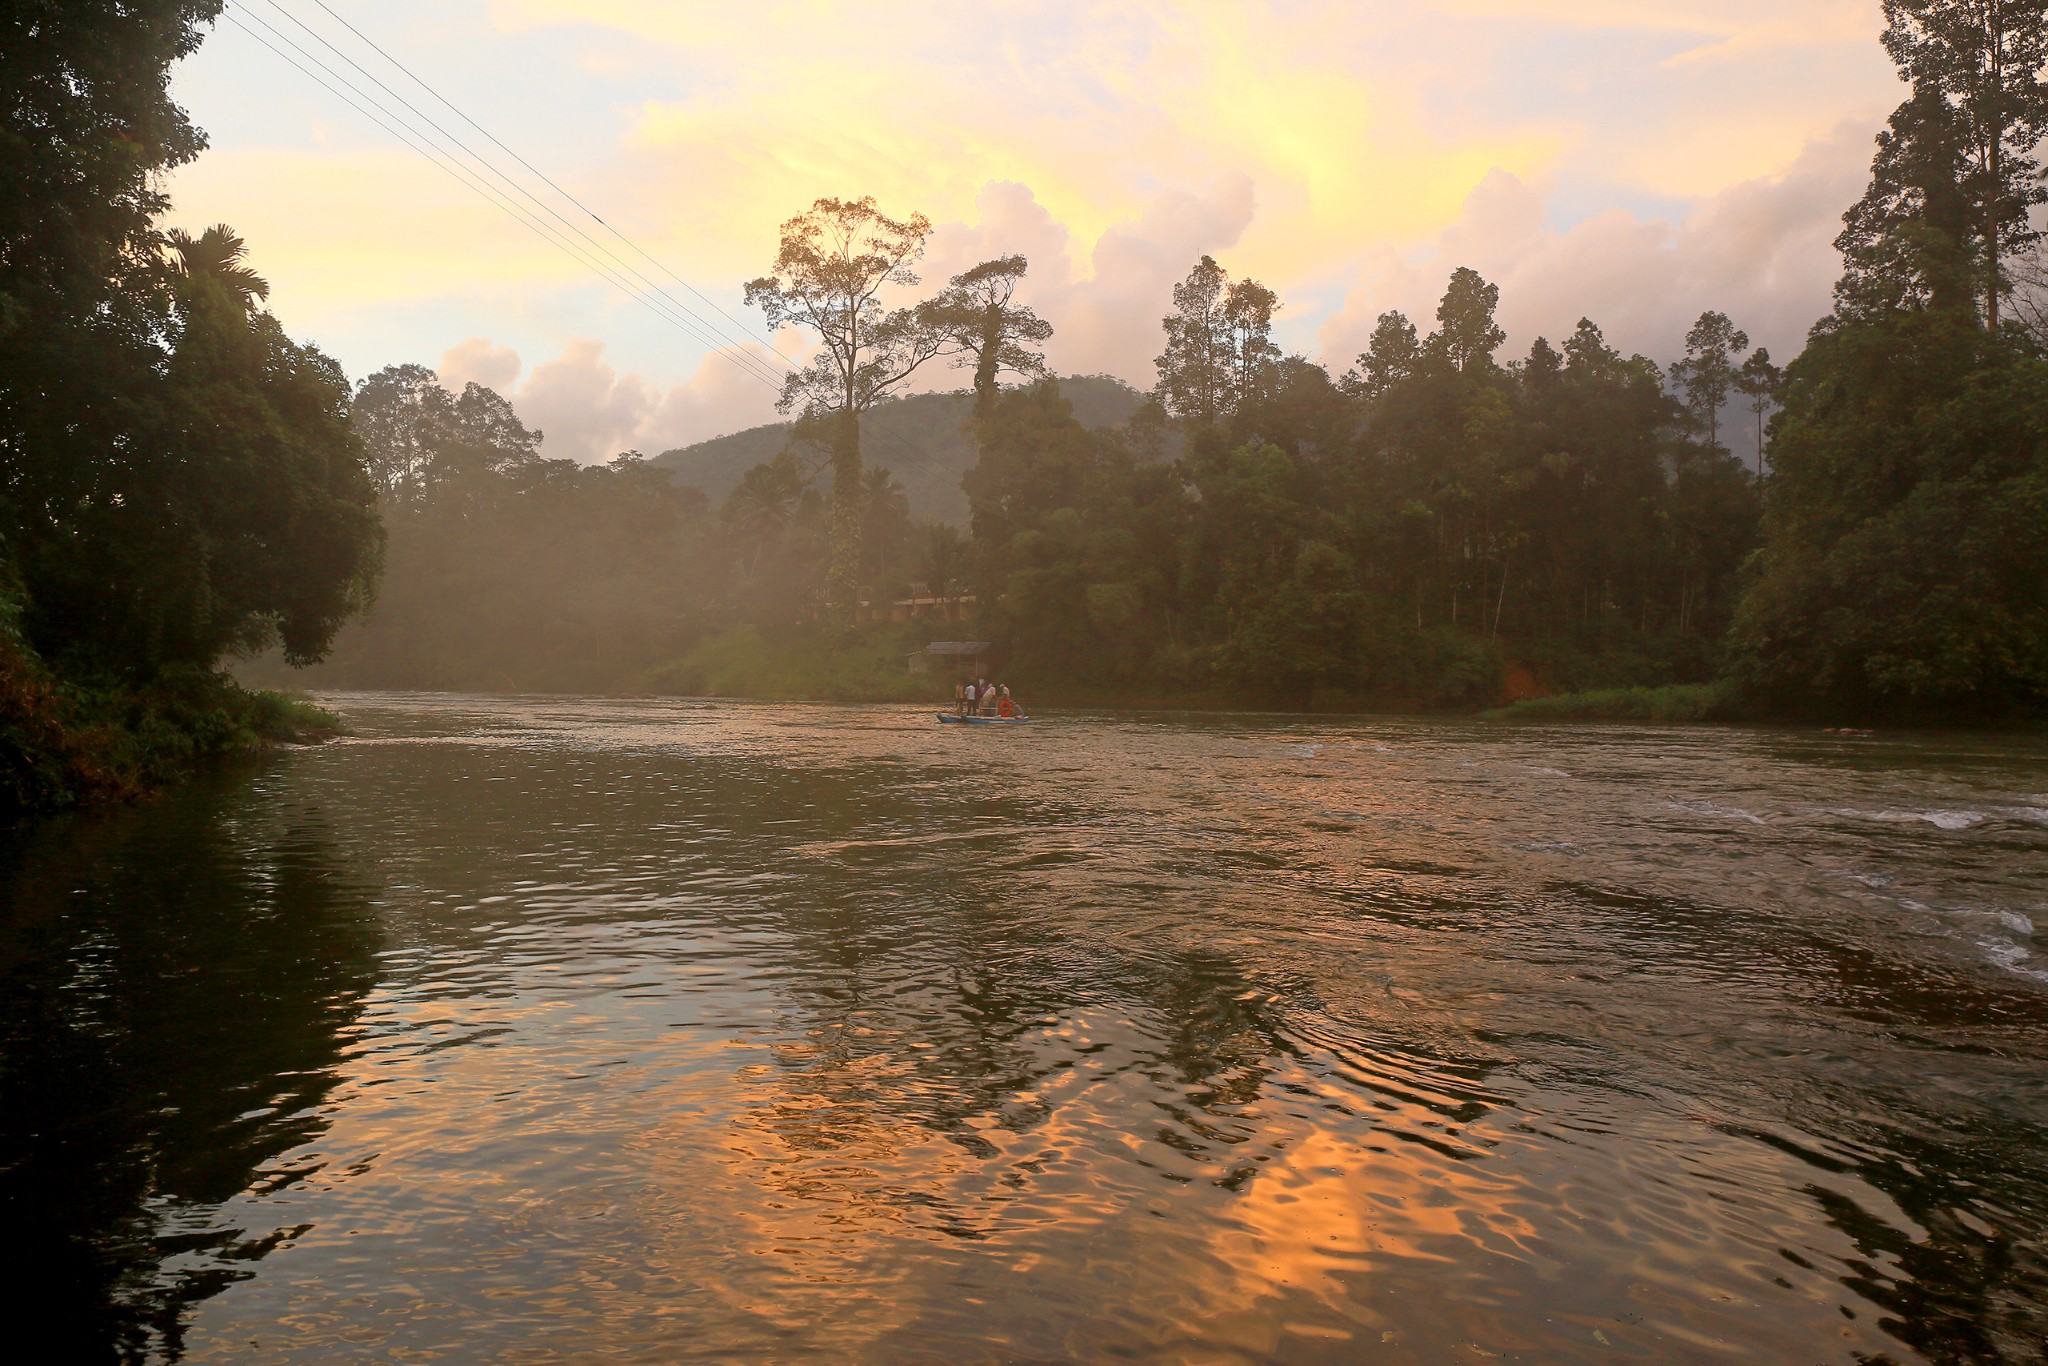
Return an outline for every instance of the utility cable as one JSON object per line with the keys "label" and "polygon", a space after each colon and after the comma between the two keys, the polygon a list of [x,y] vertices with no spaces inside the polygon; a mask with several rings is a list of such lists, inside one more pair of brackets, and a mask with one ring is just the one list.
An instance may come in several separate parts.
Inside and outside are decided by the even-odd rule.
{"label": "utility cable", "polygon": [[[223,15],[279,58],[318,83],[394,137],[606,281],[636,299],[654,315],[725,358],[742,372],[780,395],[782,381],[748,345],[761,345],[757,340],[740,343],[670,295],[573,224],[360,65],[275,0],[265,2],[319,42],[491,174],[544,211],[576,236],[570,240],[477,179],[401,114],[378,104],[375,97],[253,12],[245,16],[305,59],[296,60],[231,11]],[[314,3],[533,174],[635,252],[732,322],[729,314],[567,192],[320,1]],[[873,433],[915,468],[943,484],[947,477],[894,434]],[[638,280],[675,311],[666,312],[620,277],[622,273]],[[794,368],[788,358],[770,344],[766,349],[787,367]],[[587,253],[593,251],[612,263],[610,268]]]}
{"label": "utility cable", "polygon": [[[750,325],[736,318],[663,263],[645,251],[471,117],[334,10],[323,0],[312,0],[316,5],[386,61],[511,157],[543,183],[602,226],[622,243],[751,337],[753,333]],[[794,369],[797,361],[782,353],[770,337],[765,340],[768,349]]]}
{"label": "utility cable", "polygon": [[[683,315],[690,317],[703,331],[720,338],[727,345],[737,345],[736,340],[725,335],[719,327],[673,297],[662,288],[518,182],[376,76],[276,0],[264,0],[269,6],[341,59],[390,98],[476,164],[588,244],[589,248],[613,262],[619,271],[631,277]],[[780,379],[759,362],[753,363],[779,384]]]}
{"label": "utility cable", "polygon": [[[224,15],[276,55],[330,91],[387,132],[571,258],[649,309],[657,318],[672,325],[699,344],[731,361],[745,374],[780,394],[780,380],[735,360],[733,352],[689,322],[663,311],[619,276],[563,236],[501,196],[434,147],[396,115],[375,106],[375,101],[253,13],[245,16],[306,59],[301,62],[272,42],[242,17],[230,11]],[[382,115],[399,122],[397,128]]]}
{"label": "utility cable", "polygon": [[606,272],[600,264],[581,254],[483,185],[379,116],[378,112],[364,106],[345,91],[276,46],[255,29],[231,14],[228,18],[266,48],[322,86],[409,147],[571,258],[642,302],[660,319],[682,330],[695,341],[715,350],[719,348],[675,319],[655,308]]}

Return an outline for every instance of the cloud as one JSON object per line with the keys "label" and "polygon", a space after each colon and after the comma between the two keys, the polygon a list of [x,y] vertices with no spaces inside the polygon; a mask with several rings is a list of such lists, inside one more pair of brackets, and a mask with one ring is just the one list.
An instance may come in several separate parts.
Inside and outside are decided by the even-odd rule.
{"label": "cloud", "polygon": [[[1379,308],[1399,305],[1426,321],[1450,266],[1469,262],[1504,285],[1504,316],[1519,342],[1592,314],[1631,345],[1667,352],[1674,318],[1723,306],[1777,349],[1795,345],[1833,280],[1833,218],[1860,188],[1869,135],[1899,94],[1871,0],[1013,0],[997,8],[912,0],[884,9],[814,0],[772,0],[728,11],[652,0],[452,0],[390,10],[374,31],[380,41],[634,243],[627,247],[569,205],[539,226],[591,234],[575,251],[608,252],[699,306],[633,250],[641,247],[739,316],[738,285],[773,259],[777,225],[821,195],[874,194],[886,209],[935,219],[928,284],[989,256],[1022,250],[1033,262],[1024,297],[1058,327],[1048,355],[1056,368],[1148,382],[1172,285],[1203,252],[1281,292],[1283,339],[1345,363]],[[439,171],[228,25],[178,68],[178,87],[216,147],[173,178],[179,223],[231,222],[248,236],[281,317],[358,373],[450,345],[443,371],[518,392],[555,453],[599,460],[628,445],[650,450],[773,417],[769,394],[703,345]],[[962,377],[935,368],[920,381],[949,387]],[[350,35],[309,12],[342,45]]]}
{"label": "cloud", "polygon": [[509,347],[496,346],[488,338],[472,337],[443,353],[437,372],[443,385],[453,392],[459,392],[466,383],[473,382],[504,394],[509,394],[522,369],[519,355]]}
{"label": "cloud", "polygon": [[1449,271],[1467,264],[1501,287],[1500,319],[1517,351],[1541,334],[1558,341],[1585,315],[1604,327],[1611,345],[1664,360],[1677,355],[1686,329],[1702,310],[1721,309],[1781,359],[1797,353],[1811,324],[1827,311],[1840,260],[1832,245],[1843,210],[1861,190],[1870,157],[1867,130],[1853,123],[1814,143],[1784,173],[1747,182],[1711,197],[1675,222],[1609,209],[1561,231],[1545,226],[1549,200],[1539,188],[1497,171],[1473,191],[1459,220],[1440,234],[1432,249],[1409,258],[1382,252],[1321,329],[1321,349],[1332,368],[1341,372],[1362,349],[1380,312],[1399,308],[1427,332]]}
{"label": "cloud", "polygon": [[[1419,250],[1387,241],[1360,251],[1355,279],[1315,335],[1315,356],[1340,374],[1363,348],[1379,312],[1398,307],[1428,331],[1445,281],[1454,267],[1468,264],[1502,288],[1500,319],[1516,352],[1541,334],[1560,341],[1583,315],[1595,319],[1618,348],[1669,360],[1700,311],[1720,308],[1782,359],[1796,354],[1811,323],[1826,311],[1839,262],[1832,246],[1842,208],[1859,193],[1868,165],[1868,131],[1853,122],[1814,142],[1784,172],[1737,185],[1669,218],[1608,209],[1565,228],[1554,227],[1551,189],[1496,168],[1469,193],[1458,217]],[[1201,193],[1164,190],[1139,212],[1083,244],[1022,182],[993,182],[981,188],[971,217],[937,225],[922,269],[921,293],[989,257],[1021,251],[1032,263],[1019,297],[1056,325],[1047,360],[1060,374],[1108,373],[1148,388],[1173,287],[1205,252],[1247,275],[1236,249],[1259,215],[1251,178],[1227,173]],[[704,357],[687,379],[664,390],[639,375],[615,371],[600,340],[577,339],[531,372],[517,392],[504,388],[522,369],[511,349],[472,337],[443,356],[442,375],[451,385],[471,377],[507,392],[527,422],[546,431],[546,452],[590,463],[630,448],[652,453],[778,418],[768,388],[720,355]],[[960,371],[935,366],[918,377],[917,388],[953,388],[966,382]],[[783,338],[783,353],[795,356],[800,337]],[[763,346],[753,354],[775,364]]]}
{"label": "cloud", "polygon": [[[475,336],[445,352],[437,372],[443,386],[456,393],[471,380],[497,391],[509,400],[525,425],[542,430],[544,455],[586,463],[603,463],[624,450],[638,450],[648,455],[735,430],[777,420],[771,390],[723,355],[706,356],[689,378],[662,392],[637,374],[621,374],[605,359],[606,343],[585,337],[571,340],[560,355],[535,367],[521,386],[513,387],[524,366],[516,351]],[[756,347],[755,359],[766,360],[765,348]]]}
{"label": "cloud", "polygon": [[934,233],[925,276],[930,286],[989,257],[1022,252],[1033,267],[1018,296],[1056,326],[1046,356],[1053,370],[1069,374],[1109,373],[1146,387],[1152,382],[1152,357],[1159,351],[1159,321],[1169,308],[1172,288],[1203,254],[1218,254],[1238,243],[1256,215],[1252,180],[1241,174],[1226,174],[1203,192],[1165,191],[1129,220],[1112,224],[1098,235],[1084,260],[1074,260],[1072,235],[1037,199],[1031,187],[1011,181],[985,186],[976,203],[977,221],[942,224]]}

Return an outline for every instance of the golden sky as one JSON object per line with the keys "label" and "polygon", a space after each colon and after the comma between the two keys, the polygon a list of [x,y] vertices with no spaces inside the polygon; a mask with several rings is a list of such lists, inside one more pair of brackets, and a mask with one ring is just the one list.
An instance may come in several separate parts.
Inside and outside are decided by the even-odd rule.
{"label": "golden sky", "polygon": [[[326,346],[354,375],[412,360],[505,388],[556,453],[599,460],[626,446],[652,451],[773,417],[770,391],[442,171],[257,41],[338,72],[381,99],[370,74],[475,146],[546,199],[551,195],[461,119],[469,116],[759,336],[737,287],[773,257],[776,224],[821,195],[875,195],[891,212],[925,211],[936,224],[928,279],[1009,250],[1032,258],[1032,300],[1059,328],[1050,357],[1065,372],[1107,371],[1145,385],[1172,283],[1205,251],[1282,293],[1284,343],[1343,370],[1381,309],[1399,306],[1426,323],[1449,270],[1468,263],[1499,282],[1514,347],[1592,315],[1620,345],[1668,359],[1693,314],[1719,306],[1784,356],[1825,307],[1839,213],[1860,190],[1873,133],[1899,96],[1875,0],[1382,0],[885,3],[780,0],[739,7],[623,0],[325,0],[230,0],[232,17],[176,75],[176,92],[212,138],[212,151],[173,178],[177,222],[229,222],[246,235],[288,330]],[[335,16],[360,30],[460,108],[459,116],[371,53]]]}

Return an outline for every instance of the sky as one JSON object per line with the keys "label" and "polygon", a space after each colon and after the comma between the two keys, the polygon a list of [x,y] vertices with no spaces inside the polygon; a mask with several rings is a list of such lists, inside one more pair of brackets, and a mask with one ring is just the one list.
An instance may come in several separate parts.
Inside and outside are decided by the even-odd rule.
{"label": "sky", "polygon": [[[194,228],[225,221],[245,236],[286,330],[334,355],[355,379],[396,362],[431,365],[452,388],[472,379],[505,392],[553,455],[595,462],[632,448],[648,454],[776,418],[772,385],[709,343],[800,359],[801,336],[767,337],[740,289],[773,262],[779,224],[821,196],[874,196],[893,215],[922,211],[936,225],[921,272],[928,287],[986,257],[1021,251],[1032,265],[1023,297],[1057,328],[1047,358],[1060,373],[1108,373],[1149,388],[1172,287],[1204,252],[1281,294],[1278,341],[1343,373],[1382,311],[1400,308],[1427,330],[1449,273],[1465,264],[1499,285],[1512,350],[1592,318],[1618,347],[1669,361],[1700,311],[1720,308],[1783,362],[1827,308],[1840,215],[1865,184],[1874,135],[1904,91],[1880,46],[1879,0],[988,0],[984,3],[621,0],[230,0],[228,17],[174,73],[174,93],[210,137],[209,151],[171,176],[172,222]],[[549,206],[542,210],[482,169],[470,174],[556,232],[571,221],[707,321],[679,328],[668,303],[621,290],[316,82],[336,72],[389,108],[395,91],[419,111],[395,111],[425,140],[431,118]],[[424,81],[416,86],[343,25],[343,20]],[[603,228],[534,177],[538,172],[603,220]],[[963,373],[933,370],[929,387],[961,386]]]}

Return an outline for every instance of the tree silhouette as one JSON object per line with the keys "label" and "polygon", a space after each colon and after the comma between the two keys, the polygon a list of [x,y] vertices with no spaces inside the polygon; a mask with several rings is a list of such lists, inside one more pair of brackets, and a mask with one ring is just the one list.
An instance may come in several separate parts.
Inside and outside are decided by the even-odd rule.
{"label": "tree silhouette", "polygon": [[761,309],[771,329],[793,324],[814,332],[822,346],[815,358],[786,377],[778,405],[782,412],[799,411],[829,429],[833,471],[828,600],[841,620],[849,619],[857,600],[862,562],[863,487],[859,416],[946,348],[947,337],[926,324],[918,307],[887,308],[880,297],[884,289],[918,284],[913,265],[921,256],[932,225],[921,213],[899,221],[882,213],[871,196],[856,200],[823,198],[782,225],[779,250],[771,273],[746,283],[746,302]]}
{"label": "tree silhouette", "polygon": [[1716,311],[1704,312],[1685,336],[1686,356],[1671,369],[1697,421],[1706,429],[1709,445],[1718,445],[1718,415],[1742,377],[1734,360],[1750,347],[1747,333],[1735,328],[1726,314]]}
{"label": "tree silhouette", "polygon": [[1498,286],[1487,282],[1474,270],[1460,266],[1453,273],[1438,310],[1439,330],[1429,338],[1429,349],[1445,357],[1461,373],[1476,365],[1492,365],[1494,352],[1506,341],[1506,333],[1494,320],[1500,293]]}
{"label": "tree silhouette", "polygon": [[1027,307],[1013,302],[1016,290],[1029,268],[1025,257],[1015,254],[983,262],[951,279],[947,289],[923,306],[923,322],[955,350],[961,364],[973,367],[975,401],[973,422],[982,442],[993,414],[999,377],[1005,372],[1036,379],[1047,373],[1040,347],[1052,335],[1053,327]]}

